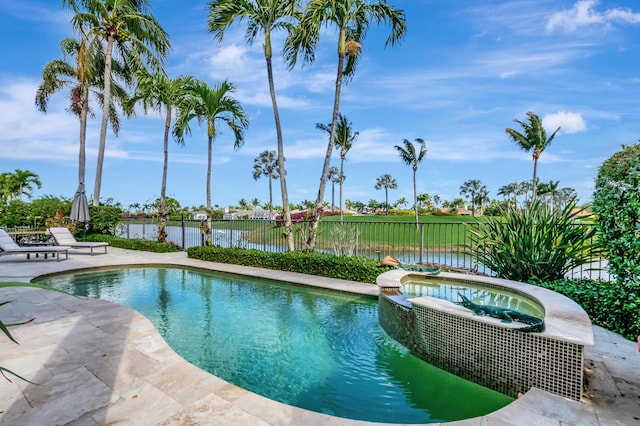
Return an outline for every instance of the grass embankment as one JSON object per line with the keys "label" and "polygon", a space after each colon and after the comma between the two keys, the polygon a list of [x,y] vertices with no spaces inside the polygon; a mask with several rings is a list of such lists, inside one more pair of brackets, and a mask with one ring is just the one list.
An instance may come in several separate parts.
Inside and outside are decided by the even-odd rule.
{"label": "grass embankment", "polygon": [[[344,216],[344,225],[357,231],[358,246],[360,250],[379,250],[384,252],[394,249],[414,250],[420,247],[421,239],[424,249],[437,248],[445,248],[453,250],[464,245],[468,242],[468,228],[463,224],[478,222],[480,218],[475,218],[459,216],[420,216],[420,225],[416,229],[414,216],[402,216],[362,215],[364,216]],[[244,239],[248,242],[258,244],[277,245],[284,244],[284,227],[274,227],[271,222],[253,221],[213,221],[212,225],[213,229],[229,229],[242,230]],[[320,249],[332,249],[331,229],[339,225],[339,216],[329,216],[323,218],[319,225],[319,233],[317,239],[316,247]],[[293,226],[294,238],[297,247],[303,247],[308,226],[308,222],[295,222]]]}

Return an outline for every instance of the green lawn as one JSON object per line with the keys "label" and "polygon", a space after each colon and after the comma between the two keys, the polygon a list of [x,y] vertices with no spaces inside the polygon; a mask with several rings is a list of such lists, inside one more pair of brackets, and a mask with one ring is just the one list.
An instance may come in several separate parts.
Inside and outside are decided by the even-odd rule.
{"label": "green lawn", "polygon": [[[455,216],[420,216],[420,229],[417,230],[414,224],[415,218],[411,216],[362,215],[364,216],[344,216],[344,223],[346,227],[357,228],[358,234],[358,247],[360,251],[380,251],[385,254],[401,249],[410,251],[419,249],[422,241],[423,248],[427,250],[431,248],[438,249],[455,250],[467,242],[468,232],[466,223],[478,222],[478,218]],[[250,243],[282,246],[286,245],[283,227],[275,227],[272,223],[264,221],[240,220],[232,221],[213,221],[212,226],[214,230],[222,230],[233,229],[242,231],[244,239]],[[319,232],[316,247],[322,249],[328,249],[332,248],[334,238],[332,229],[338,226],[339,216],[329,216],[323,218],[319,226]],[[293,224],[294,239],[298,248],[302,248],[307,232],[308,224],[304,222]],[[188,226],[199,226],[199,222],[190,222]],[[179,226],[179,222],[170,224]]]}

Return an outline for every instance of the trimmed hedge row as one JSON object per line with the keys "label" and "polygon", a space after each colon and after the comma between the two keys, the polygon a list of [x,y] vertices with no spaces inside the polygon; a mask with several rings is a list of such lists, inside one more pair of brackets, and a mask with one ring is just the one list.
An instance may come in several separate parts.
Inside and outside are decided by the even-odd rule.
{"label": "trimmed hedge row", "polygon": [[161,243],[157,241],[137,239],[129,239],[117,237],[109,234],[89,234],[81,238],[77,237],[78,241],[91,241],[108,242],[111,246],[124,249],[146,251],[159,253],[174,252],[182,251],[181,247],[173,243]]}
{"label": "trimmed hedge row", "polygon": [[533,284],[553,290],[566,296],[578,303],[587,313],[593,323],[619,334],[630,340],[635,341],[640,334],[640,286],[631,287],[623,285],[619,282],[612,282],[584,279],[565,279],[547,282],[534,282]]}
{"label": "trimmed hedge row", "polygon": [[352,257],[346,257],[314,252],[266,252],[254,249],[224,248],[213,246],[192,247],[187,250],[189,258],[229,264],[234,264],[321,276],[367,283],[375,283],[376,277],[387,269],[377,266],[377,260],[358,256]]}

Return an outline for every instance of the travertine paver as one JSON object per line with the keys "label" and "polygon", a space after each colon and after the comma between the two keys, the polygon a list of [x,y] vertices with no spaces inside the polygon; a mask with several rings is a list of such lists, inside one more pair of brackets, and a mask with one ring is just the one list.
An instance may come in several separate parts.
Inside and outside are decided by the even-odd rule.
{"label": "travertine paver", "polygon": [[[20,346],[0,337],[0,365],[14,369],[38,385],[15,380],[12,384],[0,378],[0,425],[70,424],[79,425],[131,424],[142,425],[160,424],[167,425],[201,424],[206,425],[364,425],[369,423],[337,418],[280,404],[232,385],[189,364],[171,350],[146,318],[130,309],[99,300],[77,298],[43,290],[22,288],[0,289],[0,300],[15,300],[0,308],[0,318],[8,322],[37,317],[33,324],[12,328]],[[640,425],[640,357],[635,344],[594,326],[596,345],[587,350],[586,365],[591,382],[587,392],[592,401],[579,402],[571,401],[535,389],[503,409],[484,417],[446,424],[464,426],[555,425]],[[373,295],[378,291],[374,286],[232,265],[223,265],[187,259],[185,253],[157,254],[127,251],[114,248],[107,255],[91,256],[72,252],[68,261],[53,262],[36,259],[27,261],[18,257],[0,259],[0,281],[27,281],[38,275],[99,266],[159,264],[208,268],[235,273],[258,276]]]}

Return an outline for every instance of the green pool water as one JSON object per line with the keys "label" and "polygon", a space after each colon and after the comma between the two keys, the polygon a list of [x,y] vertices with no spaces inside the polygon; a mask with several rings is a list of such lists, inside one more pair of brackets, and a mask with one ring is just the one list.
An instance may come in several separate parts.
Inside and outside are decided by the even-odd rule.
{"label": "green pool water", "polygon": [[286,404],[345,418],[388,423],[428,423],[458,420],[483,415],[496,410],[511,402],[512,398],[459,378],[432,366],[414,356],[404,347],[388,336],[379,325],[377,300],[368,298],[248,277],[183,269],[161,268],[132,268],[51,277],[38,281],[77,295],[104,299],[135,309],[150,320],[170,346],[186,360],[215,375],[241,387]]}

